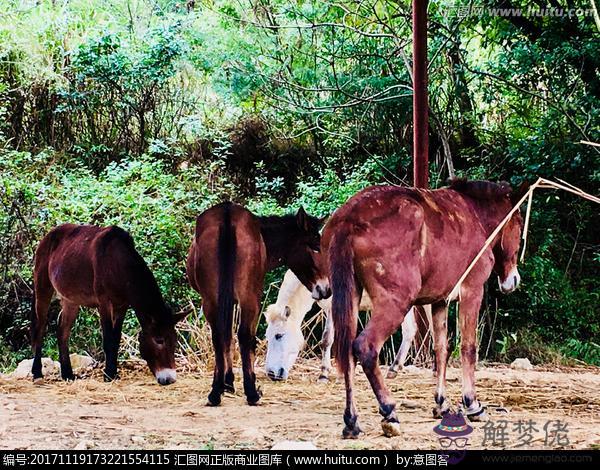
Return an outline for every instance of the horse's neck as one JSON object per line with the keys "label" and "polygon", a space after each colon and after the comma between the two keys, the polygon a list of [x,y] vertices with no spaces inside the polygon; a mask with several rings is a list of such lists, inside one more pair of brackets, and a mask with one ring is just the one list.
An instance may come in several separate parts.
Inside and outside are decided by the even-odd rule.
{"label": "horse's neck", "polygon": [[289,250],[289,237],[286,236],[286,227],[283,217],[281,220],[271,217],[261,219],[261,233],[266,247],[267,257],[267,269],[272,270],[285,264]]}
{"label": "horse's neck", "polygon": [[292,312],[289,321],[299,323],[303,320],[307,312],[311,309],[314,302],[311,293],[298,279],[291,270],[288,270],[284,276],[284,280],[281,286],[276,303],[282,311],[287,305]]}
{"label": "horse's neck", "polygon": [[154,321],[160,322],[166,320],[168,311],[157,283],[149,269],[145,264],[140,267],[135,277],[135,281],[131,283],[128,293],[129,298],[128,302],[134,311],[142,327]]}
{"label": "horse's neck", "polygon": [[486,200],[471,199],[472,201],[474,210],[478,218],[488,235],[491,234],[498,225],[506,216],[511,209],[510,205],[499,204]]}
{"label": "horse's neck", "polygon": [[278,294],[276,304],[282,309],[287,305],[289,306],[291,299],[301,290],[299,289],[304,287],[299,280],[290,269],[286,272]]}

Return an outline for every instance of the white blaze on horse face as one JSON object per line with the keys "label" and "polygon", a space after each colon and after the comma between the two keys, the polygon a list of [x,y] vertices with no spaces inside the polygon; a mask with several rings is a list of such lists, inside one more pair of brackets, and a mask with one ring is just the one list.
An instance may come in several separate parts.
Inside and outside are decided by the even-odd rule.
{"label": "white blaze on horse face", "polygon": [[506,279],[502,280],[499,277],[498,279],[500,290],[504,293],[509,293],[515,290],[518,286],[520,282],[520,275],[516,266],[510,270],[510,271]]}
{"label": "white blaze on horse face", "polygon": [[267,343],[267,351],[265,365],[265,369],[268,376],[273,380],[287,380],[291,368],[295,362],[304,343],[300,322],[296,322],[294,316],[287,316],[285,312],[276,312],[272,311],[277,307],[273,305],[269,307],[270,311],[267,316],[268,325],[266,335]]}
{"label": "white blaze on horse face", "polygon": [[177,375],[175,370],[170,368],[165,369],[161,369],[155,372],[155,376],[159,384],[164,385],[172,384],[176,381]]}

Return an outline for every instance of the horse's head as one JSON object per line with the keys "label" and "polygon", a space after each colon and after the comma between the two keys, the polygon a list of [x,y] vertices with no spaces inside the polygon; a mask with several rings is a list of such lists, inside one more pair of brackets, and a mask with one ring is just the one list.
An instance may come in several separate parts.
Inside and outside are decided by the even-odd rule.
{"label": "horse's head", "polygon": [[175,328],[175,324],[186,316],[188,312],[180,313],[174,315],[166,306],[166,310],[159,320],[153,319],[142,326],[139,336],[139,344],[141,357],[146,361],[149,368],[156,378],[160,385],[168,385],[176,381],[175,360],[175,350],[177,343],[177,337]]}
{"label": "horse's head", "polygon": [[325,220],[308,215],[301,206],[295,217],[295,230],[291,233],[288,241],[289,247],[289,253],[287,261],[287,265],[294,273],[302,283],[312,294],[313,298],[320,299],[329,297],[331,293],[324,260],[320,253],[320,230]]}
{"label": "horse's head", "polygon": [[[523,219],[518,209],[505,225],[501,231],[497,242],[493,249],[495,261],[494,271],[498,276],[498,281],[500,289],[503,293],[509,293],[515,290],[518,286],[520,282],[520,277],[517,266],[519,250],[523,227]],[[518,190],[513,192],[508,198],[511,202],[510,206],[511,208],[520,200],[528,188],[522,185]]]}
{"label": "horse's head", "polygon": [[304,339],[301,328],[301,321],[304,315],[299,315],[291,316],[292,312],[289,306],[286,306],[282,309],[274,304],[268,306],[265,313],[268,325],[266,333],[267,345],[267,351],[265,365],[266,373],[272,380],[276,381],[287,380],[291,368],[295,362],[304,344]]}

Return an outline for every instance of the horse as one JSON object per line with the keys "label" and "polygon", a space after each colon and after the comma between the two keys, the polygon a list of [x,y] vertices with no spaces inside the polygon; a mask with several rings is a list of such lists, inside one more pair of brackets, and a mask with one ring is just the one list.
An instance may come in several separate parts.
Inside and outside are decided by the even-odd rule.
{"label": "horse", "polygon": [[[447,353],[447,302],[455,284],[484,245],[487,239],[520,199],[520,191],[513,192],[509,184],[480,181],[452,180],[449,187],[433,190],[389,186],[374,186],[359,192],[333,214],[323,231],[322,248],[327,257],[330,283],[333,292],[332,309],[336,341],[336,362],[345,379],[346,397],[343,438],[355,438],[361,433],[353,393],[355,358],[359,359],[379,404],[384,434],[388,436],[400,435],[400,427],[395,411],[395,403],[383,380],[378,364],[379,352],[386,339],[398,329],[411,305],[432,304],[432,314],[437,375],[434,417],[440,417],[451,408],[445,396],[445,382]],[[523,223],[518,209],[510,218],[464,280],[458,291],[460,306],[459,321],[463,376],[462,405],[471,421],[486,419],[485,410],[476,398],[474,376],[477,347],[476,342],[476,327],[485,284],[492,271],[497,274],[501,291],[506,294],[516,289],[521,279],[516,265]],[[357,337],[357,315],[362,289],[367,291],[374,304],[370,321]]]}
{"label": "horse", "polygon": [[[292,271],[288,269],[280,287],[276,303],[268,306],[265,311],[267,326],[266,334],[267,346],[265,370],[269,378],[275,381],[287,380],[290,371],[304,345],[304,338],[301,327],[303,319],[312,308],[315,302],[310,292],[299,280]],[[424,309],[428,310],[430,317],[430,308],[418,306],[419,311],[415,316],[415,308],[411,307],[402,324],[402,343],[388,371],[388,378],[397,377],[398,369],[404,366],[412,343],[417,339],[416,349],[420,350],[425,345],[431,322],[427,318],[427,313]],[[315,301],[324,310],[326,320],[320,345],[322,354],[321,371],[318,381],[327,382],[331,367],[331,352],[334,336],[330,299]],[[366,291],[362,296],[359,309],[363,311],[369,311],[373,308],[371,301]]]}
{"label": "horse", "polygon": [[208,405],[218,406],[225,391],[234,392],[234,381],[231,346],[234,303],[239,304],[240,318],[238,337],[242,359],[243,385],[248,404],[256,406],[262,394],[256,389],[254,366],[256,331],[260,310],[260,301],[266,272],[284,264],[293,271],[316,298],[330,295],[327,277],[317,254],[320,249],[320,230],[323,220],[308,215],[301,207],[295,215],[259,217],[243,207],[229,201],[215,206],[200,214],[196,221],[195,235],[188,254],[186,269],[190,285],[201,295],[204,314],[211,327],[213,345],[216,359],[212,387],[208,397]]}
{"label": "horse", "polygon": [[53,229],[44,236],[36,250],[34,260],[34,299],[31,320],[31,341],[34,357],[32,372],[34,380],[42,377],[41,355],[43,338],[46,332],[48,309],[54,294],[58,295],[62,307],[57,334],[62,380],[74,380],[68,346],[71,329],[81,306],[99,309],[105,357],[104,377],[107,382],[117,378],[117,360],[123,322],[128,308],[132,307],[141,325],[139,340],[141,356],[145,359],[149,368],[161,386],[176,382],[174,353],[177,342],[175,325],[185,314],[174,315],[165,303],[153,274],[135,248],[133,240],[126,231],[116,226],[102,227],[87,225],[64,224]]}

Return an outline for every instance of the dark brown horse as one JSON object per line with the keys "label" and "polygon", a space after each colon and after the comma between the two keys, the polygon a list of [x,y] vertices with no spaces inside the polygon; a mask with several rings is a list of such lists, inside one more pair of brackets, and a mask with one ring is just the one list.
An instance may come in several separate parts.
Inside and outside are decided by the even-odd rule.
{"label": "dark brown horse", "polygon": [[62,308],[58,330],[58,343],[62,379],[74,380],[69,354],[68,343],[72,326],[80,306],[99,308],[106,364],[105,369],[105,380],[113,380],[117,374],[117,359],[122,327],[127,309],[131,306],[138,317],[141,327],[139,338],[141,354],[159,383],[163,386],[176,381],[174,353],[177,340],[174,325],[184,315],[173,315],[165,304],[155,279],[142,257],[138,253],[129,234],[120,228],[66,224],[54,228],[41,241],[35,253],[34,285],[35,299],[32,315],[31,338],[34,357],[32,372],[34,379],[42,377],[41,353],[43,337],[46,331],[48,309],[55,291],[60,299]]}
{"label": "dark brown horse", "polygon": [[315,297],[329,296],[328,283],[324,270],[317,264],[321,257],[316,255],[320,248],[320,229],[322,221],[306,214],[302,208],[297,214],[280,217],[258,217],[239,205],[227,202],[208,209],[197,218],[195,236],[188,255],[187,272],[191,286],[201,294],[204,314],[211,327],[215,358],[215,367],[212,389],[208,397],[209,405],[219,405],[224,391],[233,391],[232,353],[231,349],[233,310],[236,301],[240,308],[240,322],[238,336],[242,359],[244,391],[249,405],[257,404],[261,396],[255,385],[254,360],[256,340],[255,336],[260,310],[260,300],[266,272],[282,265],[288,266]]}
{"label": "dark brown horse", "polygon": [[[389,186],[371,187],[357,194],[333,214],[323,233],[322,246],[328,255],[331,286],[333,293],[333,317],[337,347],[337,362],[346,382],[346,401],[344,437],[356,437],[360,432],[353,395],[353,377],[356,357],[360,361],[379,403],[380,412],[384,418],[382,425],[386,435],[399,435],[399,425],[395,410],[395,403],[384,383],[378,362],[379,352],[386,339],[397,330],[411,305],[432,304],[433,327],[438,384],[435,396],[436,408],[433,413],[438,416],[447,411],[450,406],[445,396],[445,379],[447,356],[447,299],[454,286],[496,227],[511,210],[516,197],[508,184],[460,180],[452,183],[450,187],[433,191]],[[483,409],[476,397],[474,383],[474,370],[476,358],[476,326],[485,283],[493,270],[497,274],[502,292],[510,292],[518,286],[517,256],[522,228],[522,218],[517,210],[460,286],[460,313],[461,357],[463,372],[463,404],[469,417],[474,420],[482,417]],[[358,300],[364,288],[373,301],[372,317],[357,338],[357,316]]]}

